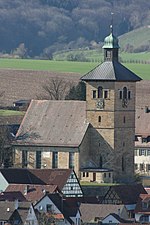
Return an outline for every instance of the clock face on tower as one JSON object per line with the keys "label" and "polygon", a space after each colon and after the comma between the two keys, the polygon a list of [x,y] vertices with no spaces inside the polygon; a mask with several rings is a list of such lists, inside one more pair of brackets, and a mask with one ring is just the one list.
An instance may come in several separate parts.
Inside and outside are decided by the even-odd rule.
{"label": "clock face on tower", "polygon": [[98,109],[103,109],[104,107],[104,99],[99,99],[98,101],[97,99],[96,106]]}

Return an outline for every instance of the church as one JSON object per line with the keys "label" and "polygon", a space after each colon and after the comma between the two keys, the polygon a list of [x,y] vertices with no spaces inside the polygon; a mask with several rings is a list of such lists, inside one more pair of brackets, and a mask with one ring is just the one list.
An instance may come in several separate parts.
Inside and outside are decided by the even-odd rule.
{"label": "church", "polygon": [[110,183],[117,182],[129,183],[134,181],[134,148],[135,126],[135,106],[136,82],[142,79],[121,64],[118,59],[119,46],[118,41],[111,30],[110,35],[105,38],[103,47],[104,51],[104,62],[80,78],[86,83],[86,101],[76,101],[32,100],[18,131],[16,138],[13,143],[14,163],[14,167],[31,168],[65,168],[72,168],[76,173],[79,180],[84,181],[103,183]]}

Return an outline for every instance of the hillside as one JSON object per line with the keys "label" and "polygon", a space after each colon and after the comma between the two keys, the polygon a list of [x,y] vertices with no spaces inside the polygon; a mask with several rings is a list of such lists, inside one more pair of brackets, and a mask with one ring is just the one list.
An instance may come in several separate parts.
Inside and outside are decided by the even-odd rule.
{"label": "hillside", "polygon": [[120,44],[121,48],[121,51],[130,52],[140,52],[149,51],[150,53],[150,25],[148,25],[134,30],[120,36],[119,39]]}
{"label": "hillside", "polygon": [[20,1],[16,0],[11,1],[9,0],[0,0],[0,13],[1,17],[0,22],[0,31],[1,35],[0,40],[0,50],[1,56],[5,54],[10,54],[14,57],[18,57],[25,58],[30,57],[34,58],[37,57],[50,59],[53,53],[59,50],[75,49],[86,47],[91,47],[92,43],[94,42],[98,44],[102,42],[105,36],[109,34],[109,29],[111,22],[111,12],[114,11],[114,31],[117,36],[119,36],[133,30],[143,26],[149,25],[150,5],[150,1],[144,0],[91,0],[35,0],[37,1],[25,0]]}

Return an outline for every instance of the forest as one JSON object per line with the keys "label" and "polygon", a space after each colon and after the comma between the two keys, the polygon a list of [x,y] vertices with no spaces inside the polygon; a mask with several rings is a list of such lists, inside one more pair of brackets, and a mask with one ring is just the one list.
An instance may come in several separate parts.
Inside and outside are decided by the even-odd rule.
{"label": "forest", "polygon": [[114,12],[113,19],[114,33],[118,36],[143,26],[150,24],[150,1],[144,0],[20,0],[0,0],[0,54],[17,54],[25,58],[29,57],[34,58],[36,57],[51,58],[53,52],[61,50],[89,47],[93,43],[101,43],[105,36],[109,35],[109,29],[111,22],[111,12]]}

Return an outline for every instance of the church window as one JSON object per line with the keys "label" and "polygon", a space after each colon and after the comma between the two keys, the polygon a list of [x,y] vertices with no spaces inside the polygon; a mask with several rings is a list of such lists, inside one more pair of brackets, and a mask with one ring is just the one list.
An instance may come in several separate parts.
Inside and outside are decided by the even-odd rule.
{"label": "church window", "polygon": [[107,99],[109,98],[109,91],[108,90],[104,90],[104,98]]}
{"label": "church window", "polygon": [[131,91],[128,91],[128,99],[131,99]]}
{"label": "church window", "polygon": [[36,168],[41,168],[41,151],[36,151]]}
{"label": "church window", "polygon": [[52,168],[58,168],[58,152],[53,152],[52,157]]}
{"label": "church window", "polygon": [[98,117],[98,121],[100,124],[101,120],[101,116]]}
{"label": "church window", "polygon": [[98,87],[98,98],[103,98],[103,89],[100,85],[100,87]]}
{"label": "church window", "polygon": [[123,90],[123,99],[127,99],[127,87],[124,87]]}
{"label": "church window", "polygon": [[22,168],[26,168],[28,164],[27,159],[28,161],[28,152],[26,151],[22,151]]}
{"label": "church window", "polygon": [[69,168],[74,168],[74,153],[73,152],[69,152]]}
{"label": "church window", "polygon": [[87,177],[89,177],[89,173],[87,171],[86,176]]}
{"label": "church window", "polygon": [[93,90],[93,98],[96,98],[96,90]]}
{"label": "church window", "polygon": [[85,172],[83,172],[83,177],[85,177]]}

